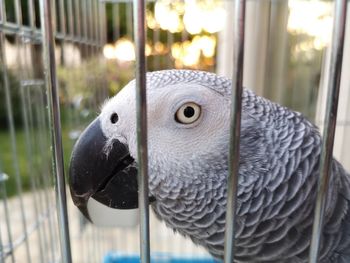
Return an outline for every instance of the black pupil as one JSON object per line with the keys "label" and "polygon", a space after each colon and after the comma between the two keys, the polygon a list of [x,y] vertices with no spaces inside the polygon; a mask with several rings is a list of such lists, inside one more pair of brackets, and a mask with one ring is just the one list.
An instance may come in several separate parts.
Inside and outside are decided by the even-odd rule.
{"label": "black pupil", "polygon": [[187,106],[184,110],[184,116],[188,118],[190,118],[194,116],[195,112],[195,111],[193,107]]}
{"label": "black pupil", "polygon": [[113,124],[115,124],[118,120],[119,118],[117,113],[114,113],[112,114],[110,119]]}

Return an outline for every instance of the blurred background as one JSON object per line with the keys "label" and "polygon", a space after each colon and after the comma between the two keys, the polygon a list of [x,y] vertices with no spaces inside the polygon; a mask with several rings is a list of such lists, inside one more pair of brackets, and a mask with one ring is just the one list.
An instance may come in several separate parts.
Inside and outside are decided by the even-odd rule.
{"label": "blurred background", "polygon": [[[57,221],[50,147],[51,147],[43,62],[39,0],[0,0],[0,262],[60,262],[58,235],[59,227]],[[329,55],[332,31],[333,1],[309,0],[247,0],[245,39],[244,85],[258,94],[302,113],[322,129],[328,79]],[[109,97],[113,96],[134,77],[135,61],[132,8],[131,0],[54,0],[53,5],[54,23],[56,48],[55,52],[58,78],[65,166],[68,165],[72,146],[85,126],[98,115],[100,105]],[[233,1],[209,0],[160,0],[147,2],[147,36],[146,51],[148,71],[177,68],[204,70],[231,77],[233,60]],[[101,262],[108,252],[137,254],[139,250],[138,228],[122,229],[107,229],[94,227],[83,219],[68,197],[69,215],[73,258],[74,262]],[[350,167],[349,139],[350,108],[350,18],[347,23],[337,127],[334,154],[349,171]],[[211,259],[207,253],[169,230],[151,216],[151,250],[159,256],[178,255],[194,258]]]}

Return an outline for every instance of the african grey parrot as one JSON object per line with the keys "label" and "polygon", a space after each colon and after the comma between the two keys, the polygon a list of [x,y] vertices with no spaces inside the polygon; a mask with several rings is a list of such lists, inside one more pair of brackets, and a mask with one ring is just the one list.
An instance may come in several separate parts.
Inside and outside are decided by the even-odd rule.
{"label": "african grey parrot", "polygon": [[[166,70],[147,74],[149,169],[149,186],[151,205],[156,215],[170,227],[205,248],[216,258],[223,258],[228,167],[229,133],[231,80],[211,73],[187,70]],[[244,88],[242,102],[237,218],[236,247],[235,262],[306,262],[308,257],[319,166],[321,139],[318,129],[300,114],[256,95]],[[72,155],[70,171],[71,192],[75,203],[89,219],[88,203],[90,197],[110,207],[124,209],[137,208],[137,158],[136,137],[135,82],[131,81],[122,91],[105,103],[99,116],[84,132],[76,144]],[[350,262],[350,179],[349,175],[337,161],[333,159],[324,226],[320,251],[321,262]]]}

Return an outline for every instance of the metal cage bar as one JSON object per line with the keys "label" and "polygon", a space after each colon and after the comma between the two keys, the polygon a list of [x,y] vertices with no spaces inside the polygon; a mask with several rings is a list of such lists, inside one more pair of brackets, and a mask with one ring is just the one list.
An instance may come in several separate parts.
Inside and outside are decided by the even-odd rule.
{"label": "metal cage bar", "polygon": [[327,194],[331,171],[332,157],[337,115],[340,85],[342,66],[344,45],[347,8],[347,0],[335,0],[335,8],[333,30],[333,36],[331,50],[331,61],[329,70],[330,74],[328,85],[328,93],[326,105],[325,122],[323,133],[322,147],[320,157],[320,177],[318,181],[317,192],[317,196],[311,242],[309,258],[309,263],[314,263],[318,262],[319,253],[321,240]]}
{"label": "metal cage bar", "polygon": [[[29,93],[30,85],[25,85],[25,83],[21,83],[20,93],[21,101],[23,106],[22,109],[22,113],[24,122],[25,138],[27,151],[28,165],[30,171],[34,171],[33,151],[30,138],[30,134],[33,134],[31,125],[33,121],[32,114],[32,110],[28,109],[30,104],[29,100]],[[39,223],[39,215],[40,217],[38,205],[39,203],[38,198],[38,194],[37,183],[34,177],[34,174],[31,173],[31,189],[33,192],[33,201],[36,220]],[[44,250],[43,245],[42,236],[41,230],[42,229],[38,228],[38,237],[39,243],[40,257],[41,261],[44,261]]]}
{"label": "metal cage bar", "polygon": [[40,0],[40,13],[42,29],[44,56],[44,65],[46,73],[46,83],[48,91],[47,96],[48,96],[49,112],[49,117],[51,125],[52,153],[53,172],[56,179],[56,193],[58,213],[58,220],[60,227],[60,244],[62,259],[63,262],[68,263],[72,262],[71,250],[69,232],[67,206],[65,184],[63,157],[62,140],[60,118],[60,113],[58,97],[57,78],[56,79],[55,47],[52,23],[51,4],[49,0]]}
{"label": "metal cage bar", "polygon": [[231,115],[230,132],[229,164],[229,175],[227,185],[227,198],[226,221],[225,241],[224,260],[225,263],[229,263],[233,262],[234,256],[235,227],[236,201],[238,181],[239,157],[239,149],[241,118],[241,109],[243,73],[244,43],[245,10],[246,0],[236,0],[235,3],[234,32],[234,56],[233,60],[234,66],[233,65],[234,71],[232,77]]}
{"label": "metal cage bar", "polygon": [[[3,210],[5,213],[5,218],[7,231],[8,241],[9,247],[10,245],[10,251],[5,251],[5,247],[3,243],[1,246],[2,247],[0,256],[4,261],[2,262],[5,262],[6,256],[9,255],[11,259],[11,262],[13,263],[15,262],[15,258],[14,254],[11,250],[13,246],[13,242],[11,233],[12,233],[8,211],[9,211],[7,201],[7,197],[6,190],[5,181],[8,180],[8,175],[4,173],[0,173],[0,196],[3,200]],[[2,237],[1,235],[0,240]]]}
{"label": "metal cage bar", "polygon": [[148,158],[147,135],[147,109],[146,86],[146,68],[145,45],[145,0],[134,0],[134,36],[136,44],[136,99],[137,133],[138,163],[139,163],[138,172],[139,194],[140,224],[140,242],[141,262],[147,263],[150,262],[150,247],[149,224],[149,208],[148,185]]}

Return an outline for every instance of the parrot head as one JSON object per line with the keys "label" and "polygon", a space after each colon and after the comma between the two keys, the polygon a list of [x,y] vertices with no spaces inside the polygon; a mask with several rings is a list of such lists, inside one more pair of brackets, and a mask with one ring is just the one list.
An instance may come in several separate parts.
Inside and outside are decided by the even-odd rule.
{"label": "parrot head", "polygon": [[[188,201],[198,195],[206,195],[202,191],[210,191],[214,188],[213,184],[219,184],[226,179],[229,136],[230,90],[231,83],[228,79],[219,77],[211,73],[180,70],[171,70],[147,73],[147,100],[149,179],[150,201],[165,202]],[[104,103],[100,114],[85,130],[77,141],[72,154],[69,174],[72,197],[74,202],[86,217],[91,220],[91,216],[89,212],[89,203],[97,201],[108,207],[116,209],[132,209],[138,207],[137,160],[135,81],[132,81],[115,96]],[[180,204],[186,209],[186,204]],[[211,203],[209,198],[206,202]]]}

